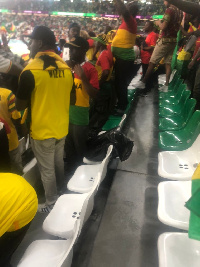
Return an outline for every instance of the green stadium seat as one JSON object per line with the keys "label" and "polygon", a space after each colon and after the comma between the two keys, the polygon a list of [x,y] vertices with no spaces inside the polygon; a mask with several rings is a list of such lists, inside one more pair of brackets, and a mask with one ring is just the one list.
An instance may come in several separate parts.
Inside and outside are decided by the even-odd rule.
{"label": "green stadium seat", "polygon": [[175,97],[173,98],[169,98],[160,100],[159,103],[159,107],[164,107],[169,104],[172,105],[177,105],[180,101],[183,94],[187,87],[186,84],[181,84]]}
{"label": "green stadium seat", "polygon": [[160,101],[162,99],[170,99],[176,97],[177,94],[179,90],[181,85],[183,84],[183,80],[179,80],[175,85],[173,89],[173,90],[166,92],[161,92],[159,93],[159,97]]}
{"label": "green stadium seat", "polygon": [[178,116],[182,113],[183,109],[191,94],[192,93],[188,90],[185,90],[183,93],[179,102],[177,105],[166,104],[164,107],[160,107],[159,110],[159,117],[169,117]]}
{"label": "green stadium seat", "polygon": [[162,150],[169,151],[180,151],[188,149],[194,142],[200,133],[200,112],[199,110],[194,112],[186,127],[178,131],[172,131],[160,132],[159,135],[159,146]]}
{"label": "green stadium seat", "polygon": [[185,106],[184,105],[183,111],[179,116],[162,118],[159,119],[159,130],[162,131],[169,131],[180,130],[186,126],[191,117],[194,112],[194,109],[196,104],[196,100],[194,99],[188,99]]}

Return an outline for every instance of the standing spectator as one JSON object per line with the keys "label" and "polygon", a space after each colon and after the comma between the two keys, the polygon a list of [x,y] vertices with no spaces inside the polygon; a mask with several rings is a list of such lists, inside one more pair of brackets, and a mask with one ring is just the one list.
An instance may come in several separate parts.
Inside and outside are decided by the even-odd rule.
{"label": "standing spectator", "polygon": [[170,5],[169,1],[164,1],[164,4],[167,8],[163,17],[162,21],[157,21],[156,25],[160,27],[160,32],[159,39],[151,57],[150,62],[148,68],[144,77],[136,86],[138,88],[144,89],[145,85],[153,71],[155,66],[159,63],[162,58],[164,58],[165,67],[166,71],[166,82],[162,89],[165,92],[169,91],[168,90],[168,86],[170,78],[171,72],[171,63],[174,50],[176,45],[177,39],[177,33],[180,27],[181,22],[182,18],[182,12],[174,6]]}
{"label": "standing spectator", "polygon": [[10,129],[10,133],[8,133],[9,147],[9,153],[11,161],[11,170],[12,172],[17,174],[22,175],[23,171],[21,155],[19,147],[18,135],[16,130],[15,125],[19,128],[21,127],[20,123],[21,119],[21,114],[16,110],[15,103],[15,95],[9,90],[4,88],[0,88],[0,116],[8,125]]}
{"label": "standing spectator", "polygon": [[136,35],[137,29],[137,25],[135,17],[138,11],[138,7],[136,3],[130,2],[127,6],[120,0],[115,0],[116,7],[119,13],[122,17],[122,23],[119,28],[113,40],[112,45],[112,49],[113,55],[116,59],[115,64],[115,87],[118,100],[117,108],[113,114],[118,116],[123,115],[124,112],[128,103],[127,94],[127,88],[134,75],[133,69],[134,67],[134,63],[135,57],[133,47],[135,44]]}
{"label": "standing spectator", "polygon": [[0,231],[0,267],[6,267],[11,266],[10,261],[13,254],[23,239],[36,213],[38,204],[37,196],[35,191],[31,185],[22,177],[15,174],[7,173],[0,173]]}
{"label": "standing spectator", "polygon": [[[144,30],[147,35],[147,36],[144,43],[142,43],[141,48],[141,55],[142,67],[143,77],[144,77],[148,68],[149,62],[154,49],[155,48],[158,37],[158,35],[153,31],[154,27],[154,23],[151,21],[147,21],[145,24]],[[146,91],[149,91],[151,88],[153,84],[153,80],[151,79],[149,79],[146,84]]]}
{"label": "standing spectator", "polygon": [[90,110],[90,126],[93,130],[100,131],[103,126],[107,120],[110,114],[111,108],[112,88],[111,81],[110,81],[113,68],[113,58],[111,54],[109,52],[107,48],[107,41],[106,34],[102,34],[97,37],[92,39],[94,39],[97,43],[96,44],[96,49],[100,54],[98,58],[95,66],[98,72],[98,76],[99,84],[100,88],[98,96],[93,100],[93,103]]}
{"label": "standing spectator", "polygon": [[75,169],[82,161],[86,151],[86,143],[88,130],[89,118],[90,97],[94,98],[99,90],[98,74],[94,66],[89,62],[85,61],[86,52],[87,52],[89,48],[89,44],[84,38],[80,37],[76,37],[70,42],[66,44],[70,50],[70,61],[66,63],[73,69],[74,73],[75,94],[71,102],[70,108],[69,133],[66,139],[65,149],[66,155],[67,169],[73,172]]}
{"label": "standing spectator", "polygon": [[64,61],[55,52],[55,37],[52,31],[48,28],[44,26],[37,26],[33,31],[30,37],[32,40],[30,47],[30,51],[33,58],[32,62],[27,65],[20,77],[19,85],[17,94],[16,105],[18,110],[23,110],[29,106],[29,112],[31,112],[31,118],[30,131],[32,148],[38,163],[45,192],[46,202],[38,207],[38,212],[49,212],[57,199],[57,190],[56,179],[61,189],[64,182],[64,165],[63,158],[65,139],[68,132],[69,114],[70,94],[73,84],[73,79],[71,71]]}
{"label": "standing spectator", "polygon": [[[68,38],[68,40],[66,41],[71,41],[71,39],[76,38],[78,36],[80,36],[80,26],[76,23],[71,23],[69,27]],[[63,51],[63,55],[62,57],[64,61],[66,61],[70,59],[69,52],[69,46],[68,48],[65,44]]]}

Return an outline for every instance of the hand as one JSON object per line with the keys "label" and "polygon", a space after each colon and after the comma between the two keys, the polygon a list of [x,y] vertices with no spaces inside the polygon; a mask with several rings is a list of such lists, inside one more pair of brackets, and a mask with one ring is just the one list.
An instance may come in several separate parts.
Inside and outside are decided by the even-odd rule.
{"label": "hand", "polygon": [[188,69],[192,69],[194,65],[194,64],[195,63],[193,59],[189,64],[188,67]]}
{"label": "hand", "polygon": [[85,75],[85,74],[82,68],[78,63],[77,65],[75,65],[73,69],[76,74],[82,79],[84,79]]}

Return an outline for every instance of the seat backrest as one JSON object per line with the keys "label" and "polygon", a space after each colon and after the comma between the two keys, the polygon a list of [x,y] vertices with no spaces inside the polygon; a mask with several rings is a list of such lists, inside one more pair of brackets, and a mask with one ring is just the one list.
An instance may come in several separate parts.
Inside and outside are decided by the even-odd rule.
{"label": "seat backrest", "polygon": [[185,107],[186,102],[189,98],[191,94],[191,91],[187,90],[185,90],[181,96],[179,103],[182,109],[183,109],[184,105]]}
{"label": "seat backrest", "polygon": [[188,123],[185,128],[185,130],[189,132],[191,136],[192,137],[190,138],[195,140],[200,133],[200,111],[198,110],[194,112]]}
{"label": "seat backrest", "polygon": [[177,91],[176,96],[175,95],[176,101],[177,99],[179,103],[183,94],[186,90],[187,86],[186,88],[186,84],[180,84]]}
{"label": "seat backrest", "polygon": [[172,80],[169,85],[171,86],[175,84],[178,79],[179,77],[180,79],[180,76],[177,70],[174,75]]}
{"label": "seat backrest", "polygon": [[119,129],[120,131],[126,118],[126,114],[125,113],[122,117],[118,127],[119,127]]}
{"label": "seat backrest", "polygon": [[70,267],[72,262],[73,254],[73,247],[77,240],[81,230],[81,220],[77,220],[75,223],[73,238],[72,236],[70,245],[63,256],[61,260],[60,258],[59,266],[58,264],[57,267],[65,266],[66,267]]}
{"label": "seat backrest", "polygon": [[103,181],[106,175],[107,171],[107,166],[109,162],[111,154],[113,149],[113,145],[110,145],[108,148],[106,156],[102,162],[100,167],[100,171],[99,172],[101,177],[100,179],[100,183]]}
{"label": "seat backrest", "polygon": [[185,117],[185,121],[191,117],[194,112],[194,109],[196,105],[196,100],[192,98],[190,99],[188,99],[183,109],[183,114],[182,112],[184,119]]}
{"label": "seat backrest", "polygon": [[88,194],[88,195],[85,202],[84,200],[84,202],[81,213],[82,218],[80,224],[80,230],[85,222],[87,221],[91,214],[94,206],[94,197],[97,190],[99,186],[101,180],[101,176],[100,172],[99,172],[94,182],[92,189]]}

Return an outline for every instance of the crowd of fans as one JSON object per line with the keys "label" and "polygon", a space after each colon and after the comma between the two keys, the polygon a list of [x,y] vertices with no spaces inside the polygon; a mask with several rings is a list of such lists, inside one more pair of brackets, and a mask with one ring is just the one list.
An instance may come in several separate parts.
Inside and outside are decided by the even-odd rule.
{"label": "crowd of fans", "polygon": [[[1,3],[0,8],[6,8],[10,10],[14,10],[18,12],[21,12],[25,10],[52,12],[52,11],[69,12],[81,12],[85,13],[108,14],[118,14],[115,6],[113,2],[105,1],[98,1],[90,2],[77,0],[71,1],[41,1],[23,1],[19,0],[14,2],[12,1],[8,1]],[[162,14],[164,10],[163,1],[157,1],[151,2],[151,1],[147,3],[140,3],[140,15],[144,16],[149,15],[155,15]]]}
{"label": "crowd of fans", "polygon": [[[179,56],[177,60],[187,61],[188,68],[192,71],[195,78],[195,82],[192,87],[193,95],[197,100],[197,108],[200,108],[199,67],[200,50],[199,46],[200,26],[198,15],[195,9],[197,5],[185,5],[179,0],[178,8],[170,3],[176,4],[175,0],[163,1],[166,8],[163,19],[155,22],[146,21],[144,29],[145,35],[137,36],[137,22],[135,18],[138,13],[138,5],[132,2],[126,5],[119,0],[115,0],[115,8],[122,17],[122,20],[98,20],[82,18],[77,19],[62,17],[53,17],[10,15],[1,15],[1,21],[5,24],[14,23],[18,29],[12,33],[14,38],[21,38],[31,52],[26,59],[15,58],[9,48],[7,39],[4,32],[0,49],[0,142],[0,196],[2,205],[0,207],[0,248],[3,252],[0,256],[0,266],[8,266],[10,258],[26,232],[30,223],[36,212],[49,213],[56,202],[58,195],[65,193],[66,178],[70,178],[86,154],[88,136],[97,136],[110,115],[121,117],[125,112],[127,105],[128,86],[142,64],[142,74],[141,81],[135,87],[140,89],[141,95],[146,95],[153,87],[157,88],[157,70],[164,62],[166,71],[166,83],[160,90],[167,93],[171,72],[171,64],[173,55],[177,47],[177,34],[181,31],[184,38],[179,44]],[[37,197],[33,188],[22,178],[17,175],[23,175],[23,168],[19,143],[19,137],[26,136],[29,132],[31,148],[37,161],[40,172],[45,194],[45,203],[37,205]],[[189,50],[185,48],[191,35],[196,37]],[[18,238],[11,250],[9,246],[9,240]],[[182,9],[195,16],[183,16]],[[57,5],[66,3],[62,2]]]}

